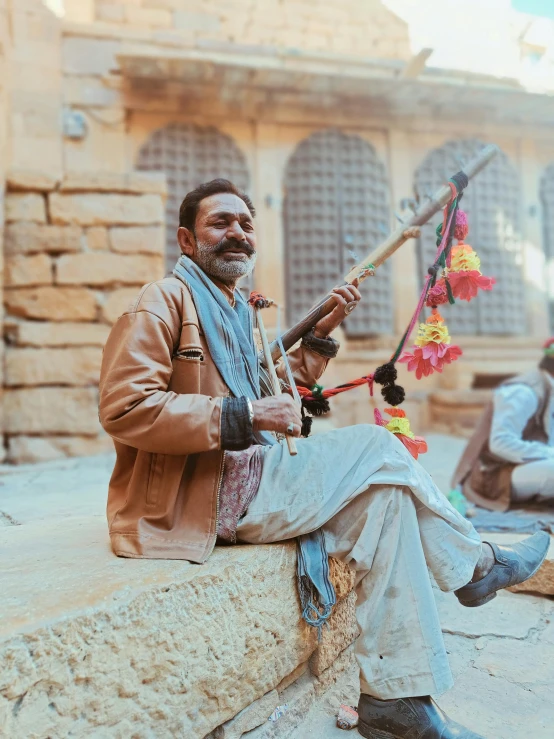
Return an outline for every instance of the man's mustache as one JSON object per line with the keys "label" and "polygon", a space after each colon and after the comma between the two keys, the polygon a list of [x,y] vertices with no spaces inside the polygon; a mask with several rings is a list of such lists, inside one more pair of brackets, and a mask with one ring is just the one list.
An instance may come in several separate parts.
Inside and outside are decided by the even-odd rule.
{"label": "man's mustache", "polygon": [[237,239],[233,239],[225,238],[219,242],[213,250],[213,254],[218,256],[223,254],[228,251],[240,250],[250,257],[256,254],[256,250],[246,241],[240,241]]}

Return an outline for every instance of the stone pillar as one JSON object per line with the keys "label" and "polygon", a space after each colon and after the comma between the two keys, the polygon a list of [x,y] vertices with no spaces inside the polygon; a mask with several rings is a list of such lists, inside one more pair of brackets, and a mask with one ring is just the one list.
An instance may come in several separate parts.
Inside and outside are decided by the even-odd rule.
{"label": "stone pillar", "polygon": [[[401,247],[392,258],[393,280],[393,292],[395,311],[395,331],[398,336],[402,334],[408,324],[416,304],[421,287],[417,269],[416,242],[412,240]],[[410,142],[406,132],[396,129],[390,129],[388,133],[389,141],[389,162],[388,166],[391,186],[391,209],[399,213],[401,200],[413,196],[413,173]],[[395,228],[399,225],[396,218],[391,227]]]}
{"label": "stone pillar", "polygon": [[[259,255],[256,268],[255,289],[272,298],[284,308],[285,302],[285,285],[283,227],[283,176],[286,159],[278,144],[278,124],[260,124],[256,128],[256,162],[254,176],[257,199],[258,219],[257,225],[259,248]],[[276,327],[276,311],[270,310],[264,319],[269,327]],[[286,320],[282,312],[282,321]]]}
{"label": "stone pillar", "polygon": [[527,315],[530,336],[536,337],[539,344],[549,333],[547,286],[545,281],[546,263],[544,250],[540,198],[540,182],[543,168],[534,139],[525,138],[520,141],[519,154],[519,162],[522,184],[522,234]]}
{"label": "stone pillar", "polygon": [[10,68],[11,90],[11,106],[9,115],[11,134],[9,170],[38,173],[59,181],[62,171],[62,104],[61,81],[61,20],[39,0],[19,0],[11,4],[12,12],[11,26],[13,43]]}

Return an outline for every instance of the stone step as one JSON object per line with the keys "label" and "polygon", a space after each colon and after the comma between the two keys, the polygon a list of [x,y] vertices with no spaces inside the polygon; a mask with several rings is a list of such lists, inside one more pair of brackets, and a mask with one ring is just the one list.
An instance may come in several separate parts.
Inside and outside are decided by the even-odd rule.
{"label": "stone step", "polygon": [[[19,524],[0,527],[1,592],[0,619],[0,725],[10,739],[96,735],[104,737],[153,736],[201,738],[276,687],[318,650],[317,633],[302,621],[297,592],[295,543],[217,548],[206,564],[196,565],[181,561],[119,559],[111,553],[104,515],[30,516],[10,508],[20,516]],[[346,615],[353,613],[348,596],[353,584],[352,574],[342,563],[332,562],[331,568],[338,595],[348,604]],[[326,633],[322,655],[313,659],[322,671],[337,654],[333,639],[344,649],[344,635],[333,629]],[[338,622],[344,627],[344,612]]]}

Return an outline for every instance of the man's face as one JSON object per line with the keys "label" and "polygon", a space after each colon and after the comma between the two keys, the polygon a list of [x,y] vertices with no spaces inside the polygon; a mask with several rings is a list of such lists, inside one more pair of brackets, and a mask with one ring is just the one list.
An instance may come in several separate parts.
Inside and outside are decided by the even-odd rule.
{"label": "man's face", "polygon": [[210,196],[201,201],[197,215],[194,233],[180,227],[178,236],[182,251],[190,257],[209,275],[227,284],[234,285],[239,278],[248,274],[253,270],[256,260],[256,238],[252,217],[248,208],[241,198],[228,192]]}

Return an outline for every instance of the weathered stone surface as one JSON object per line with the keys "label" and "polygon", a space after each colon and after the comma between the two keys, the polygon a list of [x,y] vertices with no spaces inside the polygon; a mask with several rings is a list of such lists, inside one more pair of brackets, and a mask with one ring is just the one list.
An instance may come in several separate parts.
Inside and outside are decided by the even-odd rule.
{"label": "weathered stone surface", "polygon": [[92,227],[86,230],[85,236],[88,249],[94,251],[104,251],[109,248],[108,235],[108,231],[105,227],[99,226],[97,227]]}
{"label": "weathered stone surface", "polygon": [[[319,675],[315,684],[315,692],[317,697],[327,691],[346,673],[350,673],[352,677],[352,689],[351,694],[357,698],[359,694],[359,669],[355,654],[355,644],[352,644],[339,654],[337,658],[332,662],[330,666]],[[339,701],[334,705],[338,706],[343,701]],[[355,705],[355,703],[347,703],[350,705]]]}
{"label": "weathered stone surface", "polygon": [[109,230],[109,238],[111,249],[117,252],[137,254],[135,253],[146,253],[163,254],[165,245],[164,240],[164,231],[162,226],[140,228],[136,227],[120,228],[113,228]]}
{"label": "weathered stone surface", "polygon": [[93,456],[103,454],[113,449],[113,443],[110,437],[104,434],[97,437],[79,436],[60,436],[50,434],[46,437],[36,436],[13,436],[8,438],[8,446],[7,461],[16,464],[34,464],[69,457]]}
{"label": "weathered stone surface", "polygon": [[486,671],[491,677],[499,677],[509,681],[516,681],[519,685],[531,688],[541,684],[546,687],[551,685],[552,673],[552,650],[545,648],[544,644],[515,640],[510,646],[510,660],[506,661],[506,643],[500,639],[489,639],[473,659],[474,663],[477,669]]}
{"label": "weathered stone surface", "polygon": [[310,663],[306,662],[299,665],[277,685],[275,689],[280,693],[284,691],[288,687],[302,676],[309,668],[309,664]]}
{"label": "weathered stone surface", "polygon": [[76,226],[56,226],[47,224],[25,223],[15,223],[7,225],[5,233],[5,242],[6,252],[15,254],[47,252],[52,253],[77,252],[82,249],[82,230]]}
{"label": "weathered stone surface", "polygon": [[265,723],[278,705],[280,699],[277,690],[272,690],[248,706],[240,712],[232,719],[219,727],[213,733],[214,739],[241,739],[242,735],[247,732],[252,730]]}
{"label": "weathered stone surface", "polygon": [[162,223],[164,218],[163,200],[160,196],[152,194],[134,195],[95,193],[80,194],[50,193],[49,198],[49,209],[52,222],[56,224],[77,224],[86,226],[105,225],[149,225]]}
{"label": "weathered stone surface", "polygon": [[56,265],[56,283],[62,285],[77,285],[110,286],[116,284],[128,284],[140,285],[163,277],[163,258],[159,256],[133,255],[123,255],[106,252],[70,254],[58,258]]}
{"label": "weathered stone surface", "polygon": [[103,192],[112,193],[151,194],[165,195],[167,191],[166,177],[164,173],[156,172],[131,172],[127,173],[107,172],[70,172],[65,175],[60,187],[61,192]]}
{"label": "weathered stone surface", "polygon": [[7,334],[11,342],[19,346],[34,346],[38,347],[51,346],[57,347],[68,346],[104,346],[110,330],[106,324],[72,322],[62,323],[27,321],[20,321],[12,319],[7,329]]}
{"label": "weathered stone surface", "polygon": [[321,640],[309,663],[311,671],[314,675],[318,676],[328,669],[341,652],[357,638],[359,631],[356,619],[356,592],[351,592],[345,599],[337,603],[329,620],[329,628],[323,630]]}
{"label": "weathered stone surface", "polygon": [[29,256],[23,255],[7,255],[5,262],[5,286],[10,287],[43,285],[52,283],[52,265],[51,258],[45,254],[34,254]]}
{"label": "weathered stone surface", "polygon": [[[443,593],[436,588],[434,591],[439,611],[441,625],[445,633],[474,638],[501,633],[512,638],[525,639],[538,624],[542,610],[541,601],[547,603],[544,599],[532,596],[520,597],[505,591],[500,591],[495,599],[482,608],[464,608],[452,593]],[[530,603],[536,604],[538,608],[530,608]]]}
{"label": "weathered stone surface", "polygon": [[288,706],[286,712],[275,722],[266,722],[249,734],[248,739],[280,739],[280,737],[287,737],[302,721],[313,704],[316,698],[315,689],[316,679],[309,674],[305,674],[288,688],[280,696],[280,704]]}
{"label": "weathered stone surface", "polygon": [[98,397],[96,388],[41,387],[37,388],[7,389],[4,394],[4,429],[9,434],[84,434],[97,435],[100,430],[97,407]]}
{"label": "weathered stone surface", "polygon": [[[551,689],[553,674],[552,659],[549,664],[542,660],[537,663],[536,682],[529,682],[536,653],[530,638],[524,640],[508,638],[500,627],[488,642],[491,648],[488,658],[481,658],[481,652],[488,652],[487,644],[483,647],[480,640],[464,639],[460,637],[446,637],[446,645],[450,655],[458,653],[460,657],[460,668],[456,674],[454,687],[440,698],[440,705],[450,717],[485,737],[511,739],[530,737],[534,739],[550,739],[552,732]],[[507,599],[526,602],[526,609],[533,614],[540,602],[545,603],[546,599],[537,599],[527,595],[506,593]],[[478,609],[485,612],[491,604],[487,605]],[[544,643],[543,650],[549,655],[548,646]],[[519,676],[521,666],[523,679],[520,683]],[[517,619],[520,613],[514,613],[512,618]],[[550,684],[544,685],[545,675]],[[464,642],[470,642],[464,650]],[[502,664],[498,661],[502,653]],[[475,649],[478,644],[482,649]]]}
{"label": "weathered stone surface", "polygon": [[[65,459],[37,464],[13,466],[0,464],[1,500],[0,510],[7,514],[19,524],[37,524],[54,520],[59,521],[76,518],[91,517],[105,520],[106,493],[115,460],[115,455],[112,448],[111,453],[76,459]],[[75,436],[49,435],[48,440],[67,440],[80,438]],[[10,438],[9,443],[16,439],[25,439],[21,436]],[[98,437],[86,437],[93,441]]]}
{"label": "weathered stone surface", "polygon": [[[551,596],[554,595],[554,538],[551,536],[551,545],[545,561],[536,575],[525,582],[519,585],[510,588],[510,592],[523,592],[538,593]],[[487,533],[482,536],[487,541],[491,541],[498,544],[516,543],[526,538],[526,535]]]}
{"label": "weathered stone surface", "polygon": [[103,303],[101,306],[101,315],[104,320],[112,324],[136,301],[138,294],[138,288],[122,288],[113,291],[106,295]]}
{"label": "weathered stone surface", "polygon": [[49,191],[54,189],[58,183],[56,179],[51,173],[43,171],[23,170],[12,170],[7,173],[6,183],[8,190],[18,190]]}
{"label": "weathered stone surface", "polygon": [[199,739],[269,691],[298,664],[305,661],[315,646],[315,634],[302,622],[296,591],[296,553],[294,544],[217,549],[202,568],[185,562],[156,560],[134,561],[115,558],[108,549],[105,518],[90,516],[1,528],[4,617],[0,625],[0,683],[10,707],[5,728],[9,736],[29,736],[35,726],[55,737],[77,730],[83,734],[100,731],[106,737],[148,734]]}
{"label": "weathered stone surface", "polygon": [[46,213],[45,200],[42,195],[35,193],[7,193],[5,200],[5,219],[7,222],[16,221],[25,221],[42,223],[46,223]]}
{"label": "weathered stone surface", "polygon": [[98,383],[102,356],[102,350],[98,347],[80,347],[76,348],[8,348],[5,353],[5,385],[10,386],[61,385],[89,385]]}
{"label": "weathered stone surface", "polygon": [[93,292],[85,288],[44,286],[44,287],[9,289],[5,291],[4,297],[7,310],[13,315],[28,318],[41,319],[53,321],[90,321],[96,317],[96,298]]}
{"label": "weathered stone surface", "polygon": [[334,584],[336,597],[338,601],[342,600],[348,596],[354,588],[355,580],[355,574],[354,570],[341,560],[330,558],[329,563],[330,576]]}

